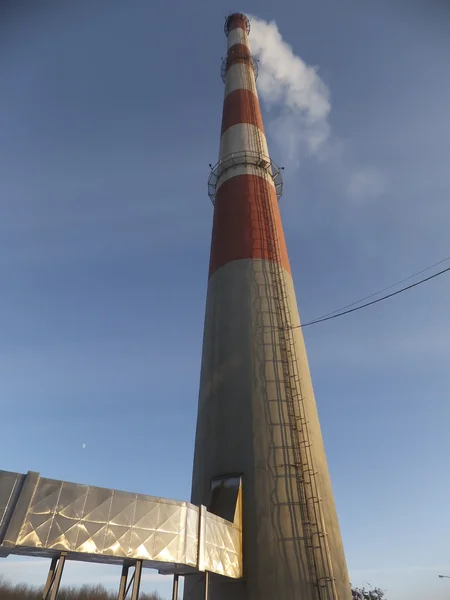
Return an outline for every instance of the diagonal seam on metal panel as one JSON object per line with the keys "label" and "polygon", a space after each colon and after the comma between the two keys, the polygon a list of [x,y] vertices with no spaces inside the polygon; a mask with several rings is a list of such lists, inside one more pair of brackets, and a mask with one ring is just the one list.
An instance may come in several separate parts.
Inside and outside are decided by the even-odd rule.
{"label": "diagonal seam on metal panel", "polygon": [[16,544],[21,532],[23,526],[25,522],[28,511],[31,504],[39,482],[40,477],[39,473],[35,472],[29,471],[25,476],[6,531],[2,545],[8,547],[14,547]]}

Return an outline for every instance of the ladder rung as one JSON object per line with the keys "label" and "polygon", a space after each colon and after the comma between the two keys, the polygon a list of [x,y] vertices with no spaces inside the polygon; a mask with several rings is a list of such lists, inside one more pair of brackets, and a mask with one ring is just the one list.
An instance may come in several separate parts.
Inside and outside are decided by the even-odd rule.
{"label": "ladder rung", "polygon": [[325,532],[321,531],[316,531],[318,532],[313,532],[312,531],[311,536],[316,536],[322,539],[328,536],[327,535]]}
{"label": "ladder rung", "polygon": [[318,582],[322,582],[324,583],[319,583],[319,585],[326,585],[335,581],[335,578],[328,576],[323,576],[319,578],[318,577]]}

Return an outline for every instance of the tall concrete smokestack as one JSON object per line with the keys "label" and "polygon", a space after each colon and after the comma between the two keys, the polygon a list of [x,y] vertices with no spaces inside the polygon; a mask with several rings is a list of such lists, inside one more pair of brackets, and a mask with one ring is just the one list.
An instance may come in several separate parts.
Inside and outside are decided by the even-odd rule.
{"label": "tall concrete smokestack", "polygon": [[[237,495],[224,493],[219,501],[212,491],[212,482],[221,477],[236,482],[236,476],[242,477],[244,580],[234,581],[212,575],[210,581],[210,598],[216,600],[351,600],[351,591],[302,333],[278,204],[281,188],[280,172],[270,159],[255,84],[256,65],[252,58],[248,41],[249,21],[244,14],[231,14],[224,23],[229,47],[222,67],[225,89],[219,159],[210,176],[209,192],[214,204],[214,212],[193,475],[192,503],[207,505],[210,511],[232,520]],[[204,591],[194,578],[186,577],[185,600],[202,599]]]}

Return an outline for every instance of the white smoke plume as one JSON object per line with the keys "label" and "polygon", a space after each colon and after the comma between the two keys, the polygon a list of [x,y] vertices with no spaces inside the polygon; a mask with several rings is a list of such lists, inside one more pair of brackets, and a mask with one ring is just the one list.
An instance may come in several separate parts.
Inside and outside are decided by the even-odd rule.
{"label": "white smoke plume", "polygon": [[288,150],[288,158],[292,160],[300,152],[306,151],[314,155],[320,155],[330,135],[330,128],[328,118],[331,108],[328,88],[317,72],[317,68],[306,64],[299,56],[295,55],[290,45],[284,41],[275,22],[267,22],[252,16],[250,39],[252,51],[259,60],[258,90],[263,102],[277,113],[271,125],[271,133],[273,138]]}
{"label": "white smoke plume", "polygon": [[269,110],[268,133],[279,148],[280,158],[297,166],[304,156],[312,156],[318,160],[331,162],[333,171],[337,171],[348,196],[353,200],[374,198],[384,193],[387,184],[384,177],[375,167],[355,165],[343,151],[343,144],[332,135],[329,119],[331,108],[329,89],[319,75],[317,67],[307,65],[300,57],[295,54],[292,48],[282,37],[275,22],[267,22],[252,15],[251,22],[250,41],[253,53],[259,61],[258,91],[262,101]]}

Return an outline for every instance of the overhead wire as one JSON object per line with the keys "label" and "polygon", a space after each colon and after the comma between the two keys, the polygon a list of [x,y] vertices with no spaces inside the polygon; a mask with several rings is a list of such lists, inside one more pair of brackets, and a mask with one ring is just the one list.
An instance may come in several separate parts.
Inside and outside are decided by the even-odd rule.
{"label": "overhead wire", "polygon": [[336,314],[329,314],[329,316],[325,316],[308,322],[304,324],[292,327],[292,329],[303,328],[316,324],[334,319],[357,311],[380,302],[404,292],[418,286],[439,276],[449,271],[450,271],[450,267],[446,268],[430,276],[394,292],[372,301],[338,313]]}
{"label": "overhead wire", "polygon": [[449,260],[450,260],[450,256],[449,256],[409,276],[393,284],[360,299],[337,309],[329,313],[322,315],[315,320],[324,318],[334,314],[345,310],[363,302],[399,285],[422,274],[427,271]]}

